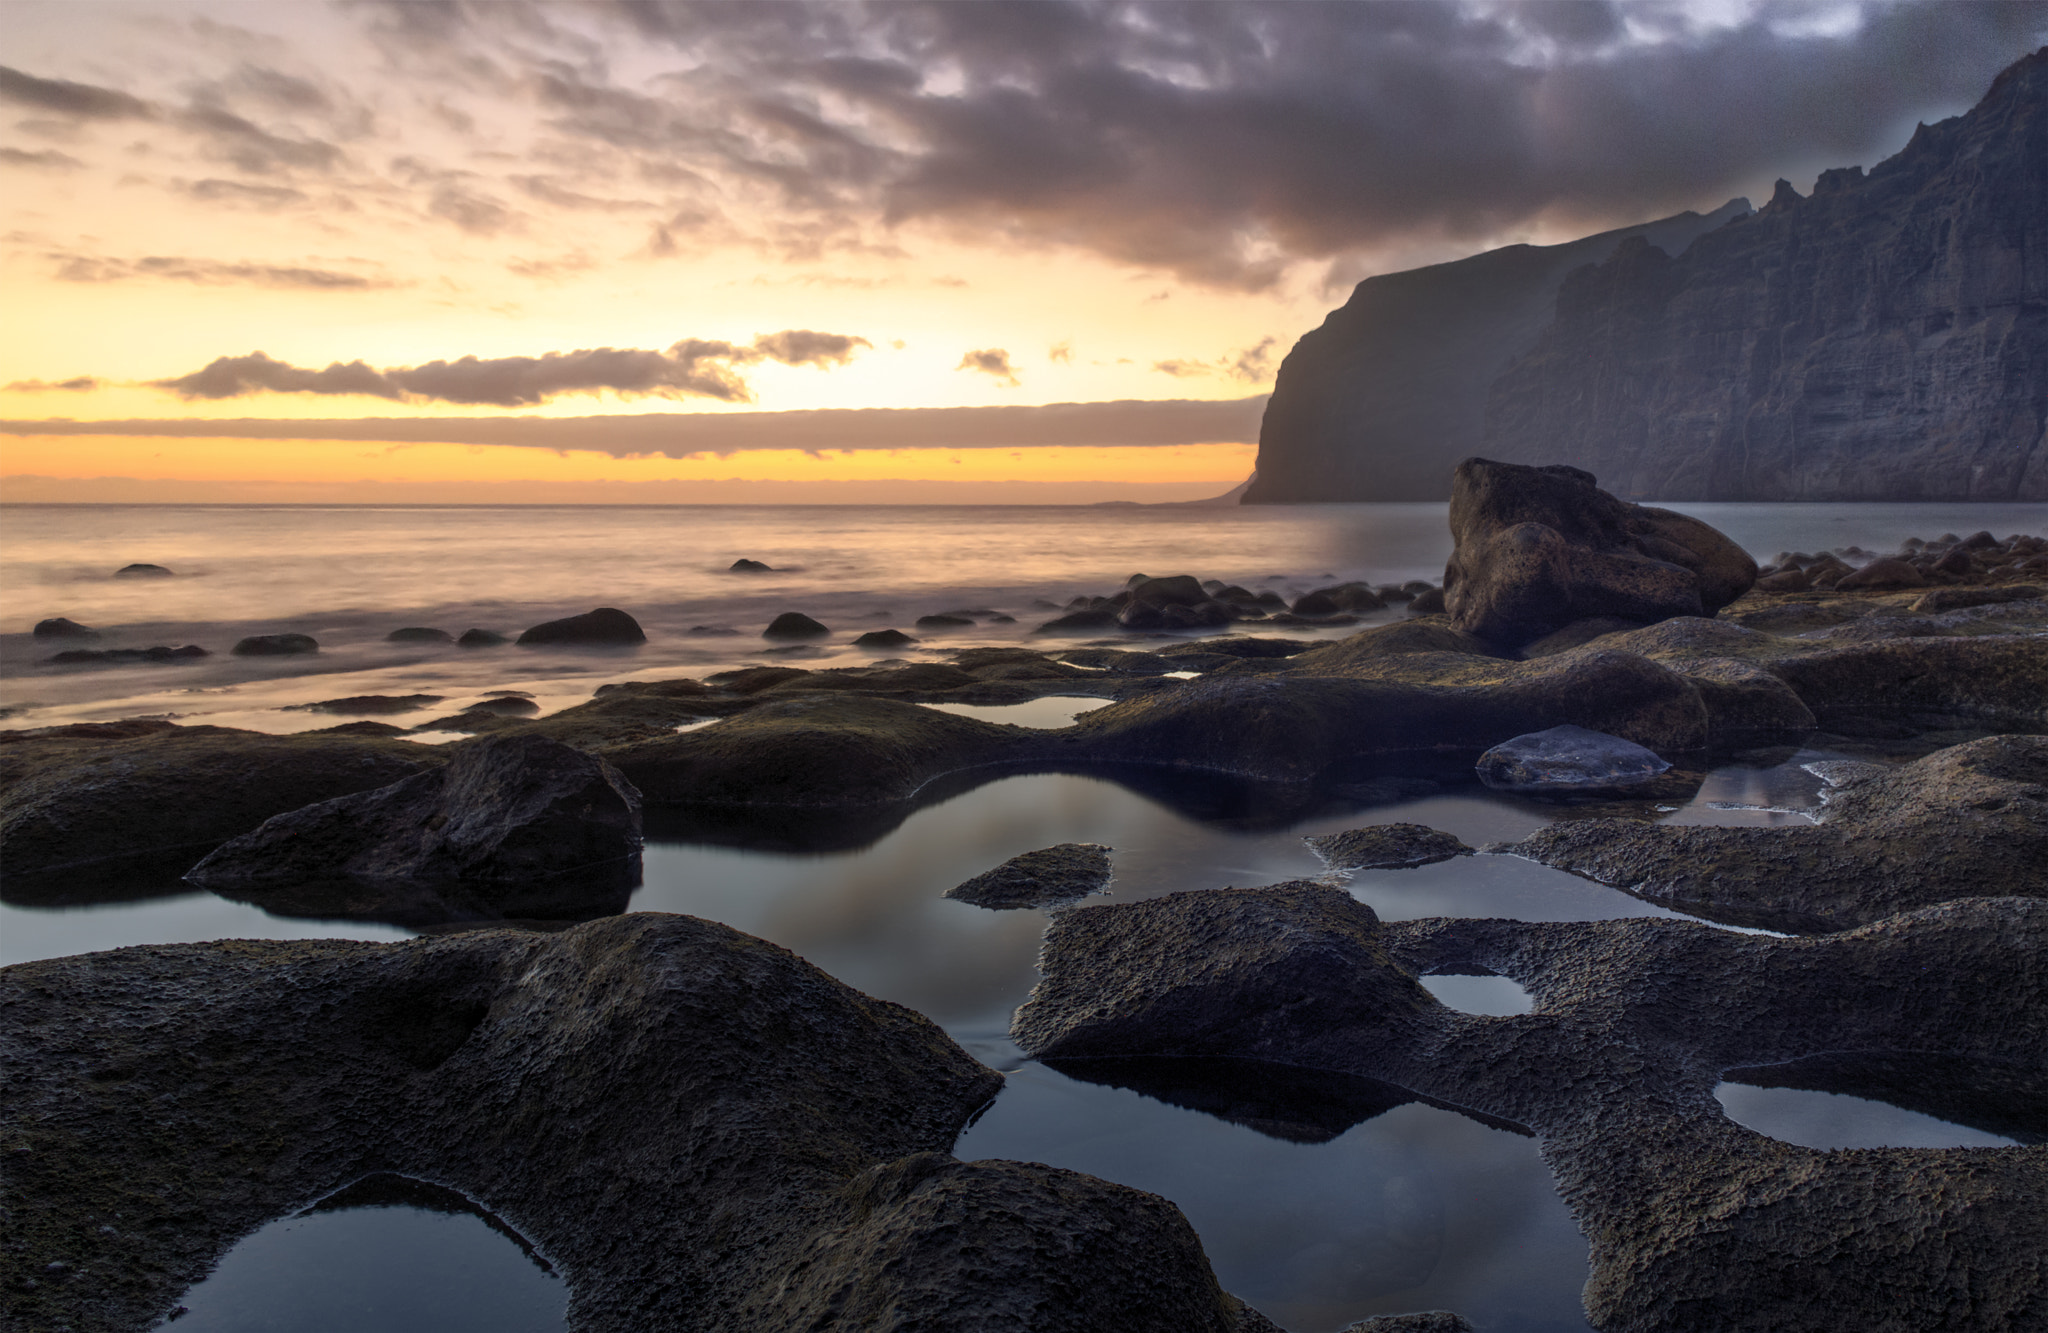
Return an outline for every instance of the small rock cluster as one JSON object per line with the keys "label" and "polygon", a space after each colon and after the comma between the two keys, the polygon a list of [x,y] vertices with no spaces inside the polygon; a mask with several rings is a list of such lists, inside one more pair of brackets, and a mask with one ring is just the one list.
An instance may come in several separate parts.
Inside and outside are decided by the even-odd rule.
{"label": "small rock cluster", "polygon": [[[1759,590],[1774,593],[1802,592],[1810,589],[1887,590],[1927,587],[1978,587],[2030,579],[2048,580],[2048,538],[2015,534],[2001,541],[1986,530],[1962,538],[1948,533],[1930,541],[1910,537],[1895,554],[1881,555],[1852,546],[1833,553],[1782,552],[1760,571]],[[1933,604],[1924,609],[1950,609]]]}

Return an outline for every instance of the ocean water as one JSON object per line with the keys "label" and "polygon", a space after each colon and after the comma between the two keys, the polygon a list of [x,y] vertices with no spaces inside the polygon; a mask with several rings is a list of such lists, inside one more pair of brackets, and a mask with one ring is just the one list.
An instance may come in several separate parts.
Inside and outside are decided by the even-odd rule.
{"label": "ocean water", "polygon": [[[10,507],[0,512],[0,729],[149,715],[288,733],[338,721],[287,706],[358,694],[441,694],[445,702],[382,720],[418,725],[499,689],[531,693],[544,712],[581,702],[606,681],[691,676],[763,661],[819,666],[875,660],[849,643],[858,632],[894,625],[926,640],[894,656],[936,661],[959,645],[1018,642],[1072,596],[1113,592],[1133,573],[1197,575],[1293,595],[1335,580],[1436,580],[1451,546],[1441,504],[1237,508],[689,508]],[[1221,782],[1104,772],[1015,774],[969,787],[862,836],[792,845],[788,829],[654,830],[632,908],[703,915],[783,944],[853,986],[926,1012],[1009,1084],[956,1147],[961,1156],[1041,1160],[1164,1194],[1193,1221],[1223,1282],[1296,1333],[1326,1333],[1373,1314],[1449,1307],[1489,1330],[1580,1329],[1586,1246],[1528,1135],[1410,1100],[1313,1143],[1214,1118],[1141,1081],[1103,1082],[1027,1060],[1007,1039],[1008,1016],[1031,990],[1044,913],[988,911],[942,897],[947,888],[1019,852],[1072,840],[1113,846],[1110,901],[1322,874],[1301,838],[1363,824],[1414,819],[1480,844],[1517,839],[1557,817],[1558,809],[1445,775],[1437,792],[1398,800],[1339,792],[1289,806]],[[378,1273],[394,1249],[430,1256],[406,1308],[377,1318],[455,1330],[558,1325],[562,1285],[510,1240],[464,1218],[385,1205],[282,1220],[252,1237],[188,1303],[195,1317],[305,1333],[327,1326],[270,1292],[324,1289]],[[0,964],[140,943],[233,937],[405,939],[412,932],[391,922],[297,918],[155,881],[55,909],[0,900]],[[1573,921],[1672,912],[1514,857],[1481,856],[1349,879],[1348,888],[1388,920],[1451,915]],[[1782,549],[1895,549],[1907,536],[2048,531],[2048,506],[1686,505],[1764,559]],[[1743,1122],[1798,1143],[1983,1142],[1968,1131],[1880,1103],[1806,1093],[1796,1106],[1738,1089],[1723,1099]],[[1816,748],[1728,764],[1655,813],[1676,822],[1774,825],[1807,820],[1819,787],[1800,765],[1836,752]],[[403,625],[506,633],[605,604],[629,611],[650,635],[642,648],[608,651],[396,645],[383,637]],[[214,654],[188,666],[62,667],[28,629],[53,615],[93,626],[103,647],[199,644]],[[1430,979],[1445,1002],[1478,1013],[1516,1012],[1526,999],[1483,978]],[[300,658],[236,659],[225,651],[244,634],[310,633],[321,651]],[[791,651],[760,639],[768,619],[801,610],[835,629],[831,639]],[[983,716],[1058,727],[1094,700],[1060,696]],[[466,1281],[479,1291],[531,1286],[520,1314],[457,1299]],[[975,629],[925,637],[911,625],[919,614],[975,611]],[[112,571],[137,560],[171,567],[172,579],[114,580]],[[742,556],[775,566],[767,575],[726,572]]]}

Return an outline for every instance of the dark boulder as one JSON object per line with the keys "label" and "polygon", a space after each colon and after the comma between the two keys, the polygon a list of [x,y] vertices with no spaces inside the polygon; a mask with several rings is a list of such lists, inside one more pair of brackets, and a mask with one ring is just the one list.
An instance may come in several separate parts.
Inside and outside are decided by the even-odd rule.
{"label": "dark boulder", "polygon": [[1634,785],[1654,779],[1670,769],[1671,764],[1647,748],[1615,736],[1573,725],[1563,725],[1512,738],[1484,752],[1475,767],[1485,785],[1498,790],[1527,792],[1604,790]]}
{"label": "dark boulder", "polygon": [[1566,466],[1532,467],[1473,458],[1460,462],[1454,474],[1449,519],[1455,546],[1444,576],[1445,605],[1457,627],[1507,646],[1519,646],[1587,617],[1612,616],[1647,623],[1675,616],[1709,616],[1753,586],[1757,571],[1754,561],[1729,539],[1707,525],[1682,514],[1626,503],[1599,489],[1592,474]]}
{"label": "dark boulder", "polygon": [[1414,823],[1395,823],[1351,829],[1335,834],[1308,837],[1303,840],[1334,871],[1410,868],[1474,854],[1474,850],[1454,835]]}
{"label": "dark boulder", "polygon": [[996,910],[1039,907],[1075,901],[1103,891],[1111,880],[1110,848],[1100,844],[1063,844],[1019,855],[948,890],[945,897]]}
{"label": "dark boulder", "polygon": [[1347,1326],[1339,1333],[1475,1333],[1474,1326],[1466,1319],[1452,1312],[1438,1310],[1372,1317]]}
{"label": "dark boulder", "polygon": [[[1925,587],[1930,581],[1911,564],[1903,560],[1887,558],[1874,561],[1860,569],[1843,576],[1834,586],[1843,591],[1862,589],[1883,590]],[[1963,562],[1966,573],[1969,563],[1966,557]]]}
{"label": "dark boulder", "polygon": [[1446,602],[1443,589],[1433,586],[1415,593],[1407,606],[1407,614],[1417,616],[1441,614],[1446,611]]}
{"label": "dark boulder", "polygon": [[466,648],[483,648],[501,646],[511,641],[506,636],[478,628],[471,628],[463,633],[456,641],[459,646]]}
{"label": "dark boulder", "polygon": [[280,633],[245,637],[238,641],[230,651],[235,656],[277,656],[316,653],[320,647],[312,636],[295,633]]}
{"label": "dark boulder", "polygon": [[529,698],[514,696],[498,696],[484,699],[466,706],[463,711],[467,713],[480,713],[511,717],[536,715],[540,710],[538,704]]}
{"label": "dark boulder", "polygon": [[973,619],[958,615],[940,613],[921,616],[915,620],[914,627],[926,631],[945,631],[966,628],[974,628],[976,623]]}
{"label": "dark boulder", "polygon": [[865,632],[854,639],[853,646],[870,649],[895,649],[915,645],[919,640],[898,630],[892,628]]}
{"label": "dark boulder", "polygon": [[604,760],[541,736],[503,736],[454,746],[447,764],[378,789],[332,799],[273,817],[256,829],[221,846],[188,871],[187,879],[210,888],[287,884],[343,878],[513,884],[632,859],[641,849],[639,792]]}
{"label": "dark boulder", "polygon": [[685,633],[691,637],[738,637],[742,632],[732,626],[692,625]]}
{"label": "dark boulder", "polygon": [[92,640],[100,637],[98,632],[67,618],[57,617],[36,622],[32,632],[33,638],[40,640],[52,639],[65,640]]}
{"label": "dark boulder", "polygon": [[155,578],[172,577],[172,571],[159,565],[147,563],[132,563],[117,570],[113,576],[117,578]]}
{"label": "dark boulder", "polygon": [[370,716],[419,710],[443,701],[444,696],[428,694],[417,694],[404,696],[371,695],[346,697],[289,706],[284,711],[320,712],[346,716]]}
{"label": "dark boulder", "polygon": [[423,643],[446,644],[455,642],[454,637],[440,629],[428,627],[404,627],[391,631],[386,637],[386,642],[403,643]]}
{"label": "dark boulder", "polygon": [[163,664],[192,661],[212,655],[207,650],[196,645],[186,645],[175,648],[165,645],[157,645],[146,649],[122,648],[104,650],[74,649],[57,653],[47,660],[52,663],[70,665],[102,665]]}
{"label": "dark boulder", "polygon": [[589,612],[536,625],[520,635],[516,642],[523,646],[631,646],[646,642],[646,635],[632,616],[616,608],[600,607]]}
{"label": "dark boulder", "polygon": [[728,572],[750,573],[773,572],[772,567],[762,562],[749,558],[741,558],[736,560],[728,568]]}
{"label": "dark boulder", "polygon": [[1120,627],[1117,610],[1088,608],[1074,611],[1041,624],[1033,632],[1044,634],[1081,634]]}
{"label": "dark boulder", "polygon": [[1324,616],[1342,613],[1360,613],[1384,609],[1386,602],[1370,584],[1354,581],[1314,590],[1297,600],[1291,609],[1297,614]]}
{"label": "dark boulder", "polygon": [[775,617],[763,631],[762,638],[793,640],[811,639],[829,636],[832,632],[829,627],[806,615],[796,612],[785,612]]}
{"label": "dark boulder", "polygon": [[1169,577],[1149,578],[1137,575],[1127,589],[1132,603],[1163,607],[1172,605],[1195,606],[1211,599],[1199,580],[1189,574]]}

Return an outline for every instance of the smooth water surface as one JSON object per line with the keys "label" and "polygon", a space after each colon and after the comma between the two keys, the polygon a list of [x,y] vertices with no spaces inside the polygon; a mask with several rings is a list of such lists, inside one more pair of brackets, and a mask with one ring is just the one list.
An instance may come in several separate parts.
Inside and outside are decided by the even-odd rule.
{"label": "smooth water surface", "polygon": [[1716,1088],[1716,1096],[1730,1120],[1780,1141],[1814,1149],[1999,1147],[2014,1145],[2017,1140],[1881,1102],[1840,1093],[1781,1087],[1757,1087],[1725,1081]]}

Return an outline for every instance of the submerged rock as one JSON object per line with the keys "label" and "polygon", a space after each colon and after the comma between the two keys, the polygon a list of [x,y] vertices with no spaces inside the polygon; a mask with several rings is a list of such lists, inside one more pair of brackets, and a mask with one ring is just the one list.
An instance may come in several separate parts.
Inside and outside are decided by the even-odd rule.
{"label": "submerged rock", "polygon": [[92,640],[100,637],[99,632],[62,616],[38,621],[32,629],[32,637],[39,640],[49,639],[72,640]]}
{"label": "submerged rock", "polygon": [[480,648],[501,646],[511,641],[507,636],[478,628],[471,628],[463,633],[456,641],[459,646],[466,648]]}
{"label": "submerged rock", "polygon": [[149,563],[132,563],[115,571],[114,578],[155,578],[172,577],[174,572],[162,566]]}
{"label": "submerged rock", "polygon": [[386,642],[405,643],[425,643],[444,644],[456,642],[454,637],[440,629],[428,627],[404,627],[391,631],[386,637]]}
{"label": "submerged rock", "polygon": [[1338,833],[1304,838],[1304,842],[1335,871],[1408,868],[1475,854],[1473,849],[1452,834],[1414,823],[1394,823],[1346,830]]}
{"label": "submerged rock", "polygon": [[540,736],[509,736],[467,742],[452,748],[448,763],[379,789],[331,799],[280,815],[215,850],[187,873],[188,880],[210,888],[287,884],[343,878],[513,884],[634,858],[641,849],[640,793],[606,761]]}
{"label": "submerged rock", "polygon": [[735,560],[728,568],[728,572],[750,573],[773,572],[772,567],[760,561],[745,557]]}
{"label": "submerged rock", "polygon": [[1456,545],[1445,572],[1445,604],[1456,627],[1504,646],[1522,645],[1589,617],[1611,616],[1639,622],[1712,614],[1749,590],[1757,575],[1756,563],[1725,535],[1686,515],[1627,503],[1599,489],[1592,474],[1566,466],[1532,467],[1473,458],[1460,462],[1454,474],[1449,522]]}
{"label": "submerged rock", "polygon": [[1474,765],[1483,783],[1497,790],[1535,792],[1561,789],[1583,791],[1624,787],[1648,781],[1671,769],[1671,764],[1649,749],[1618,737],[1572,725],[1564,725],[1512,738],[1487,750]]}
{"label": "submerged rock", "polygon": [[911,646],[919,642],[919,640],[894,628],[864,632],[853,640],[853,646],[871,649],[893,649]]}
{"label": "submerged rock", "polygon": [[1039,907],[1074,901],[1103,891],[1111,880],[1110,848],[1101,844],[1063,844],[1022,854],[947,891],[945,897],[996,910]]}
{"label": "submerged rock", "polygon": [[516,642],[523,646],[630,646],[646,642],[646,635],[632,615],[615,608],[601,607],[589,612],[536,625],[521,633]]}
{"label": "submerged rock", "polygon": [[819,638],[829,636],[832,632],[826,625],[802,613],[794,612],[784,612],[774,618],[763,632],[762,637],[772,639],[798,640]]}
{"label": "submerged rock", "polygon": [[1913,908],[1968,897],[2048,897],[2048,736],[1995,736],[1948,748],[1877,776],[1864,767],[1830,772],[1846,781],[1828,794],[1818,826],[1758,827],[1680,827],[1601,819],[1555,824],[1506,850],[1710,919],[1796,931],[1840,931]]}
{"label": "submerged rock", "polygon": [[57,653],[47,660],[53,664],[82,665],[161,664],[191,661],[210,656],[206,649],[189,644],[175,648],[165,645],[157,645],[146,649],[122,648],[101,650],[73,649]]}
{"label": "submerged rock", "polygon": [[317,641],[310,636],[296,633],[281,633],[246,637],[238,641],[230,651],[235,656],[273,656],[315,653],[320,649]]}
{"label": "submerged rock", "polygon": [[11,1244],[0,1250],[9,1317],[25,1327],[149,1327],[240,1236],[376,1169],[429,1179],[489,1204],[572,1278],[568,1326],[590,1333],[722,1328],[732,1333],[783,1333],[792,1328],[1036,1329],[1046,1333],[1251,1333],[1272,1327],[1220,1290],[1189,1224],[1167,1200],[1072,1172],[1015,1162],[960,1163],[945,1154],[963,1125],[1002,1085],[926,1018],[851,990],[779,947],[691,917],[646,914],[609,918],[548,935],[498,930],[388,944],[338,940],[246,941],[160,946],[24,964],[0,971],[0,1040],[11,1054],[6,1099]]}
{"label": "submerged rock", "polygon": [[418,710],[443,701],[444,696],[428,694],[401,696],[371,695],[347,697],[288,706],[282,711],[301,711],[329,713],[346,716],[370,716]]}

